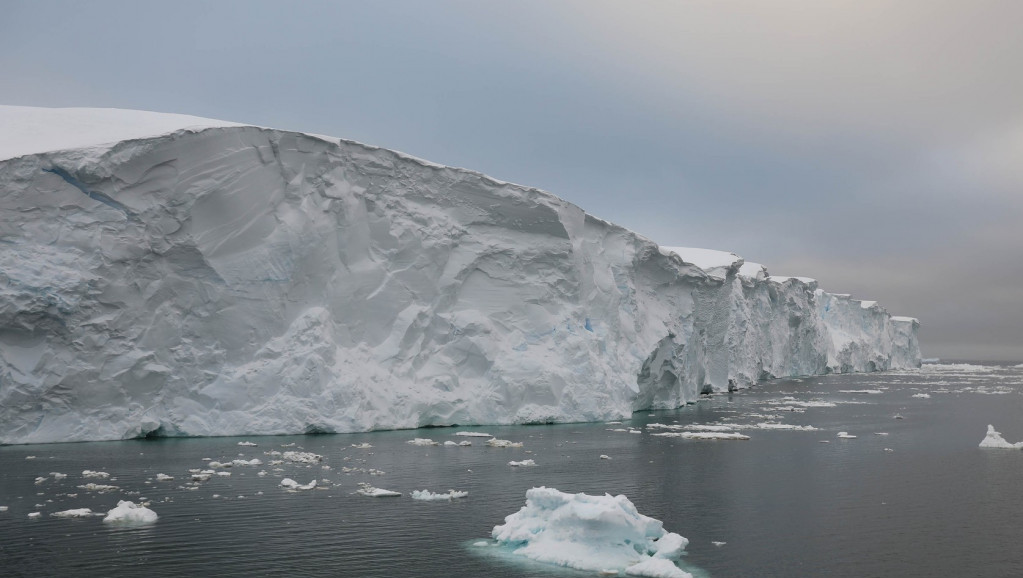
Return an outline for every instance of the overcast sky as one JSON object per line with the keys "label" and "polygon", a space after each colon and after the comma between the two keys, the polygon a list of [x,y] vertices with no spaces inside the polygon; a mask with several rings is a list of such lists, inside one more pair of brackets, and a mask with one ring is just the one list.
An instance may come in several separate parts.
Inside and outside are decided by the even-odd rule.
{"label": "overcast sky", "polygon": [[920,317],[924,356],[1023,360],[1023,2],[970,0],[777,0],[661,2],[427,0],[358,2],[146,2],[6,0],[0,22],[0,104],[115,107],[188,114],[355,139],[544,189],[662,244],[731,250],[775,273],[816,277],[824,289],[879,301],[894,314]]}

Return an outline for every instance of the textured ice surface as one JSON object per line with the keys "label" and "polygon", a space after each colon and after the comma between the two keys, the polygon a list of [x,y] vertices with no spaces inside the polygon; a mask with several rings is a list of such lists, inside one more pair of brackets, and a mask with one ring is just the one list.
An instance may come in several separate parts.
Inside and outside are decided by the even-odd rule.
{"label": "textured ice surface", "polygon": [[1023,442],[1019,442],[1014,444],[1008,442],[1003,438],[1001,433],[995,430],[993,425],[988,425],[986,436],[980,443],[978,447],[986,448],[1009,449],[1023,449]]}
{"label": "textured ice surface", "polygon": [[454,499],[463,498],[468,496],[468,491],[462,491],[450,490],[446,493],[435,493],[428,490],[414,490],[411,494],[412,499],[424,501],[450,501]]}
{"label": "textured ice surface", "polygon": [[[731,253],[664,248],[545,192],[349,141],[207,120],[132,111],[0,107],[0,159],[0,175],[0,444],[184,435],[235,435],[356,431],[429,425],[538,423],[621,419],[640,409],[675,407],[696,400],[701,392],[743,388],[766,378],[918,366],[917,321],[891,317],[880,306],[818,291],[815,280],[772,276]],[[690,262],[709,258],[709,272]]]}
{"label": "textured ice surface", "polygon": [[624,496],[599,496],[564,493],[552,488],[540,487],[527,490],[526,505],[517,512],[505,518],[505,523],[494,527],[492,537],[501,544],[514,548],[514,553],[542,562],[590,571],[623,571],[631,575],[680,577],[691,576],[674,565],[688,543],[687,539],[677,534],[665,531],[660,521],[638,513],[634,505]]}
{"label": "textured ice surface", "polygon": [[157,514],[152,510],[142,505],[138,505],[131,501],[119,501],[117,507],[109,510],[103,520],[103,522],[110,523],[138,523],[142,524],[155,522],[158,518]]}

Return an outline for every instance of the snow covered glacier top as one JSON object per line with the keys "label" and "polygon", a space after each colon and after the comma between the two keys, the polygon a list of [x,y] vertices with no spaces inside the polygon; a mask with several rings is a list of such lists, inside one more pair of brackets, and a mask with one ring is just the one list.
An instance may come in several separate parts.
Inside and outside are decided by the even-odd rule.
{"label": "snow covered glacier top", "polygon": [[225,435],[344,431],[436,425],[596,420],[622,417],[637,409],[684,405],[703,392],[739,388],[773,377],[918,366],[917,320],[891,317],[880,305],[823,292],[812,279],[776,277],[730,253],[662,247],[545,192],[350,141],[177,115],[112,110],[0,107],[0,397],[0,443],[114,439],[144,435]]}

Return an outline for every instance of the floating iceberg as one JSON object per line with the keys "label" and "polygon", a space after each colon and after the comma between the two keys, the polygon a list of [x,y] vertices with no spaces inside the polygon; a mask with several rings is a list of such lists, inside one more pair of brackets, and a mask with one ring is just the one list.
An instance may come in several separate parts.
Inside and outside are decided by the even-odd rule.
{"label": "floating iceberg", "polygon": [[282,458],[289,461],[299,463],[306,463],[310,464],[314,463],[318,463],[323,460],[323,456],[309,452],[286,451],[282,453]]}
{"label": "floating iceberg", "polygon": [[351,141],[177,115],[98,109],[52,109],[0,106],[0,273],[0,444],[158,437],[344,432],[459,424],[507,424],[621,420],[642,409],[674,408],[700,399],[700,394],[741,388],[775,377],[918,367],[917,320],[891,316],[877,304],[823,292],[811,278],[768,275],[766,269],[727,252],[664,247],[550,194]]}
{"label": "floating iceberg", "polygon": [[313,479],[310,483],[302,485],[290,478],[283,478],[279,484],[282,487],[291,490],[309,490],[314,489],[317,485],[317,480]]}
{"label": "floating iceberg", "polygon": [[82,508],[78,509],[72,509],[51,513],[49,516],[63,518],[73,518],[90,517],[94,515],[94,514],[90,508]]}
{"label": "floating iceberg", "polygon": [[375,487],[367,483],[359,483],[359,489],[355,492],[361,495],[371,497],[398,497],[402,495],[400,492],[393,491]]}
{"label": "floating iceberg", "polygon": [[491,438],[485,444],[491,447],[506,448],[516,448],[523,447],[523,444],[520,442],[513,442],[508,440],[504,440],[495,438]]}
{"label": "floating iceberg", "polygon": [[142,524],[155,522],[158,518],[157,514],[152,510],[142,505],[138,505],[131,501],[119,501],[117,507],[110,509],[102,521],[106,523],[137,523]]}
{"label": "floating iceberg", "polygon": [[494,527],[492,537],[500,544],[513,548],[514,553],[537,561],[594,572],[624,572],[631,575],[691,578],[675,565],[689,541],[685,537],[664,530],[662,522],[638,513],[634,505],[624,496],[598,496],[564,493],[552,488],[540,487],[527,490],[525,507],[505,518],[505,523]]}
{"label": "floating iceberg", "polygon": [[714,431],[688,431],[684,432],[667,432],[652,434],[653,436],[662,437],[671,437],[694,440],[730,440],[745,441],[750,439],[749,436],[739,433],[734,433]]}
{"label": "floating iceberg", "polygon": [[463,491],[450,490],[446,493],[434,493],[427,490],[414,490],[411,494],[412,499],[424,501],[449,501],[455,499],[467,497],[469,492]]}
{"label": "floating iceberg", "polygon": [[980,442],[979,447],[984,448],[1011,449],[1019,449],[1023,448],[1023,442],[1019,442],[1015,444],[1007,442],[1002,436],[1002,434],[994,429],[993,425],[988,425],[987,433],[985,439]]}

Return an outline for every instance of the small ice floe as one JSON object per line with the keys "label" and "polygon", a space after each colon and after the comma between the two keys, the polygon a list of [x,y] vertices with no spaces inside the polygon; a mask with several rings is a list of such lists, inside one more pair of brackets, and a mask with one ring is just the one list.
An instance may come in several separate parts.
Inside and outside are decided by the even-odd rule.
{"label": "small ice floe", "polygon": [[638,513],[634,505],[624,496],[573,494],[564,493],[552,488],[540,487],[527,490],[525,507],[505,518],[505,523],[494,527],[492,535],[499,545],[511,547],[513,553],[537,561],[586,571],[672,578],[692,578],[675,564],[688,544],[687,539],[677,534],[665,531],[660,521]]}
{"label": "small ice floe", "polygon": [[727,542],[721,541],[712,541],[711,544],[717,547],[719,547],[723,546],[727,544]]}
{"label": "small ice floe", "polygon": [[890,434],[887,432],[874,432],[874,435],[881,436],[887,436]]}
{"label": "small ice floe", "polygon": [[894,449],[890,448],[884,448],[884,451],[889,453],[893,453],[894,451]]}
{"label": "small ice floe", "polygon": [[174,479],[174,477],[166,474],[160,473],[159,472],[156,476],[156,480],[159,481],[170,481]]}
{"label": "small ice floe", "polygon": [[138,505],[131,501],[119,501],[117,506],[109,511],[104,518],[102,522],[109,523],[135,523],[142,524],[155,522],[158,518],[157,514],[152,510],[142,505]]}
{"label": "small ice floe", "polygon": [[65,479],[67,476],[67,474],[56,472],[50,472],[50,475],[53,476],[53,477],[55,481]]}
{"label": "small ice floe", "polygon": [[423,446],[435,446],[440,444],[431,439],[427,438],[416,438],[405,442],[410,445]]}
{"label": "small ice floe", "polygon": [[365,443],[355,444],[351,444],[351,447],[358,449],[369,449],[373,447],[371,444],[367,443],[363,442]]}
{"label": "small ice floe", "polygon": [[607,421],[609,422],[605,422],[605,424],[610,425],[620,425],[624,422],[620,421]]}
{"label": "small ice floe", "polygon": [[531,459],[527,459],[520,461],[509,461],[508,464],[509,466],[518,467],[533,467],[537,466],[535,461]]}
{"label": "small ice floe", "polygon": [[0,512],[4,512],[8,511],[9,507],[7,506],[0,506]]}
{"label": "small ice floe", "polygon": [[280,487],[291,490],[311,490],[317,486],[317,482],[314,478],[309,484],[302,485],[290,478],[283,478],[279,484]]}
{"label": "small ice floe", "polygon": [[840,431],[837,435],[838,438],[849,439],[854,439],[858,436],[852,435],[845,431]]}
{"label": "small ice floe", "polygon": [[749,436],[739,433],[732,432],[700,431],[688,431],[684,432],[665,432],[651,435],[661,437],[673,437],[694,440],[737,440],[742,441],[751,439]]}
{"label": "small ice floe", "polygon": [[924,393],[918,393],[912,395],[913,398],[917,398],[928,399],[931,397],[930,394]]}
{"label": "small ice floe", "polygon": [[191,479],[194,481],[201,482],[208,481],[216,472],[212,470],[200,470],[202,471],[193,472],[191,475]]}
{"label": "small ice floe", "polygon": [[94,514],[90,508],[81,508],[77,509],[72,509],[51,513],[49,516],[63,518],[75,518],[90,517],[94,515]]}
{"label": "small ice floe", "polygon": [[[36,459],[36,456],[34,455],[29,455],[24,457],[27,460],[32,460]],[[31,517],[31,513],[29,516]]]}
{"label": "small ice floe", "polygon": [[246,441],[241,441],[236,444],[239,446],[252,447],[256,447],[257,445],[258,444],[252,442]]}
{"label": "small ice floe", "polygon": [[1023,448],[1023,442],[1021,442],[1014,444],[1007,442],[1002,436],[1002,434],[994,429],[993,425],[988,425],[988,428],[986,436],[978,446],[982,448],[1009,449],[1018,449]]}
{"label": "small ice floe", "polygon": [[49,477],[41,476],[40,477],[36,477],[34,481],[35,485],[39,485],[46,481]]}
{"label": "small ice floe", "polygon": [[873,395],[885,393],[883,390],[875,389],[859,389],[857,390],[839,390],[839,393],[852,394],[869,394]]}
{"label": "small ice floe", "polygon": [[604,460],[610,460],[612,459],[610,456],[601,454],[599,457],[599,459]]}
{"label": "small ice floe", "polygon": [[232,460],[231,465],[236,466],[254,466],[261,465],[264,463],[257,458],[254,458],[250,460],[238,459]]}
{"label": "small ice floe", "polygon": [[473,437],[481,437],[492,438],[496,437],[491,434],[483,432],[459,431],[452,435],[458,436]]}
{"label": "small ice floe", "polygon": [[504,440],[495,438],[491,438],[485,444],[491,447],[508,448],[514,448],[523,447],[522,442],[513,442],[508,440]]}
{"label": "small ice floe", "polygon": [[904,418],[901,414],[897,413],[892,417],[895,419],[904,419]]}
{"label": "small ice floe", "polygon": [[400,497],[402,493],[375,487],[367,483],[359,483],[360,488],[355,492],[361,495],[371,497]]}
{"label": "small ice floe", "polygon": [[41,513],[39,512],[32,512],[27,515],[28,518],[39,518],[41,515]]}
{"label": "small ice floe", "polygon": [[808,425],[804,426],[788,424],[763,422],[756,425],[757,429],[772,430],[806,431],[818,431],[818,428]]}
{"label": "small ice floe", "polygon": [[427,490],[414,490],[411,494],[412,499],[424,501],[450,501],[454,499],[468,497],[468,491],[461,491],[451,490],[447,493],[434,493]]}
{"label": "small ice floe", "polygon": [[232,473],[227,471],[220,471],[215,473],[217,474],[215,475],[222,477],[229,477],[233,474]]}
{"label": "small ice floe", "polygon": [[78,488],[87,490],[88,491],[95,491],[101,493],[105,493],[111,491],[119,490],[119,487],[117,486],[102,484],[98,484],[90,482],[86,484],[77,486]]}
{"label": "small ice floe", "polygon": [[642,432],[641,430],[635,429],[629,429],[627,433],[632,434],[641,434]]}
{"label": "small ice floe", "polygon": [[109,478],[110,474],[106,472],[101,471],[83,470],[82,475],[85,478],[93,478],[104,479]]}
{"label": "small ice floe", "polygon": [[[707,431],[730,432],[735,430],[737,426],[725,424],[690,424],[683,427],[685,428],[683,429],[695,431]],[[676,429],[678,426],[674,426]]]}
{"label": "small ice floe", "polygon": [[310,452],[288,451],[284,451],[281,457],[285,460],[297,463],[318,463],[323,460],[323,456]]}

